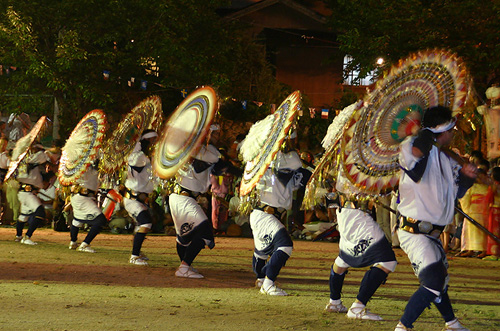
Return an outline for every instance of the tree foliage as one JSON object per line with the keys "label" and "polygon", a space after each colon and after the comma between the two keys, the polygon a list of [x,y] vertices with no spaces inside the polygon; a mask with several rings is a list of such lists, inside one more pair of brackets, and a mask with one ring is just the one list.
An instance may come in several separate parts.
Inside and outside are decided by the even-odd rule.
{"label": "tree foliage", "polygon": [[412,52],[428,48],[443,47],[455,52],[465,60],[475,80],[475,86],[479,93],[483,93],[487,87],[493,83],[499,83],[500,73],[500,0],[470,0],[464,1],[440,0],[325,0],[333,12],[329,22],[337,33],[341,50],[353,56],[354,60],[350,67],[361,69],[362,73],[366,73],[375,67],[375,60],[379,57],[385,58],[387,67]]}
{"label": "tree foliage", "polygon": [[[222,97],[253,98],[265,102],[278,102],[283,94],[283,87],[277,83],[260,47],[248,39],[236,23],[227,21],[217,15],[216,9],[226,4],[226,0],[185,1],[71,0],[62,1],[44,0],[0,0],[0,63],[9,68],[16,68],[7,75],[0,76],[0,94],[7,96],[0,101],[2,112],[21,111],[35,113],[34,106],[40,98],[55,97],[62,110],[61,122],[64,136],[85,113],[94,108],[102,108],[117,119],[150,93],[161,94],[166,112],[173,110],[180,100],[180,89],[192,90],[201,85],[213,85]],[[139,89],[139,80],[148,80],[147,91]],[[137,79],[131,88],[128,84],[132,76]],[[39,113],[48,113],[51,109],[39,109]],[[103,73],[109,73],[109,79],[104,79]],[[20,95],[29,96],[20,102]]]}

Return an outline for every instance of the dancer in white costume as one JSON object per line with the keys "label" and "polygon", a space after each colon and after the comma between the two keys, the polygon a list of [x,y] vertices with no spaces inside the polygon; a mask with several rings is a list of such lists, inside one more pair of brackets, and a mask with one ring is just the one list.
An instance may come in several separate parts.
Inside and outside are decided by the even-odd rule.
{"label": "dancer in white costume", "polygon": [[[325,309],[330,312],[347,313],[347,318],[367,320],[383,320],[380,316],[369,311],[366,306],[378,288],[386,281],[388,274],[394,271],[397,264],[395,255],[383,231],[373,218],[372,212],[369,208],[369,196],[365,196],[345,178],[343,171],[339,170],[336,188],[340,199],[337,211],[338,231],[340,232],[339,255],[332,266],[329,280],[330,288],[330,300]],[[355,301],[348,310],[341,302],[341,293],[345,277],[349,267],[361,268],[371,266],[362,279],[358,294]]]}
{"label": "dancer in white costume", "polygon": [[[49,159],[45,153],[43,147],[39,144],[32,146],[33,154],[29,155],[25,161],[27,168],[25,172],[18,168],[19,173],[17,179],[20,184],[18,196],[21,206],[21,212],[16,227],[16,241],[29,245],[37,245],[31,239],[33,233],[44,220],[46,216],[43,204],[36,194],[38,189],[42,189],[44,184],[42,174],[45,164]],[[22,232],[26,223],[29,224],[28,230],[23,238]]]}
{"label": "dancer in white costume", "polygon": [[473,183],[476,176],[476,168],[470,164],[460,165],[441,149],[451,143],[456,120],[449,108],[438,106],[425,110],[422,127],[417,136],[410,136],[402,142],[399,162],[404,171],[401,176],[399,185],[400,199],[398,210],[400,214],[398,235],[401,247],[409,257],[414,271],[420,282],[420,286],[409,300],[395,331],[409,330],[424,310],[433,302],[446,322],[444,330],[466,330],[455,317],[448,293],[448,263],[439,237],[445,226],[453,221],[455,201],[462,196]]}
{"label": "dancer in white costume", "polygon": [[279,151],[274,161],[274,166],[268,169],[255,187],[260,193],[260,205],[250,213],[250,224],[254,239],[253,269],[257,277],[256,286],[260,288],[260,292],[264,294],[283,296],[288,295],[285,291],[275,285],[276,278],[293,251],[293,242],[281,220],[281,214],[292,208],[293,191],[302,186],[302,173],[298,170],[303,166],[298,154],[294,151],[286,153]]}
{"label": "dancer in white costume", "polygon": [[[108,222],[101,209],[98,207],[96,197],[99,185],[97,166],[95,163],[88,168],[81,178],[78,179],[74,188],[71,198],[71,204],[73,211],[73,220],[70,229],[70,233],[71,241],[69,245],[69,249],[76,249],[81,252],[94,253],[96,252],[90,245],[94,238],[99,234],[103,227]],[[90,227],[86,237],[80,245],[77,244],[79,230],[87,223]]]}
{"label": "dancer in white costume", "polygon": [[[175,226],[177,237],[177,251],[181,264],[174,274],[178,277],[193,278],[204,278],[204,276],[191,266],[194,260],[201,250],[207,245],[211,250],[215,245],[211,221],[208,218],[196,199],[199,194],[207,192],[210,185],[210,174],[219,162],[220,158],[220,154],[217,148],[213,144],[203,145],[190,164],[185,165],[182,169],[177,172],[176,179],[176,191],[169,196],[169,205]],[[212,125],[211,130],[218,130],[218,126]]]}
{"label": "dancer in white costume", "polygon": [[152,173],[151,161],[147,154],[157,138],[157,134],[154,130],[148,129],[143,132],[141,138],[128,158],[128,167],[127,178],[125,184],[127,191],[125,195],[124,202],[125,208],[136,224],[134,235],[132,253],[129,262],[136,265],[148,265],[148,258],[141,254],[141,249],[147,233],[151,230],[153,221],[150,209],[147,203],[148,195],[154,191],[154,181]]}

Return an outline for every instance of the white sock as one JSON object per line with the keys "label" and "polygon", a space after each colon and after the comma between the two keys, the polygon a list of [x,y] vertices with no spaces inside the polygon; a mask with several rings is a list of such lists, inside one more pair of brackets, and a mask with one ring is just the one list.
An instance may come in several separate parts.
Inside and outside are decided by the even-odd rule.
{"label": "white sock", "polygon": [[365,305],[356,301],[352,304],[351,308],[360,308],[362,309],[366,307]]}
{"label": "white sock", "polygon": [[330,304],[334,305],[338,305],[342,303],[341,299],[336,300],[330,299]]}
{"label": "white sock", "polygon": [[268,278],[266,277],[263,282],[263,283],[262,287],[266,290],[270,288],[270,287],[274,285],[274,282]]}

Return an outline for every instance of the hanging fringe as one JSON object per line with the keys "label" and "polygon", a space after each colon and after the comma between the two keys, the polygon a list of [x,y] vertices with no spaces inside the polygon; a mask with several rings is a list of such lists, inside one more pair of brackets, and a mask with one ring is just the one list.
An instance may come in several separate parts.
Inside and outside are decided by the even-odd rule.
{"label": "hanging fringe", "polygon": [[262,149],[265,143],[268,138],[269,132],[271,132],[274,121],[274,115],[269,115],[262,120],[255,123],[250,129],[247,135],[243,141],[240,149],[240,153],[245,163],[254,159]]}

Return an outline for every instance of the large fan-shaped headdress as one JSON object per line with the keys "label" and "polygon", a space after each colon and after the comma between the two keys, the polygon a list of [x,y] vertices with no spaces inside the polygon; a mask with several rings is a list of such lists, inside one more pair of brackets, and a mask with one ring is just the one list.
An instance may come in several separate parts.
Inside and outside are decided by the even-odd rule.
{"label": "large fan-shaped headdress", "polygon": [[243,196],[250,193],[267,169],[276,156],[286,137],[296,117],[301,104],[301,95],[300,91],[295,91],[286,98],[275,112],[264,119],[255,123],[250,129],[241,147],[240,152],[246,164],[240,187],[240,195]]}
{"label": "large fan-shaped headdress", "polygon": [[327,186],[333,186],[337,178],[337,174],[340,158],[340,147],[342,139],[346,129],[349,125],[353,114],[363,106],[363,102],[360,100],[343,109],[333,120],[328,128],[327,133],[322,141],[322,145],[325,151],[315,168],[307,184],[303,201],[302,209],[311,209],[320,202],[327,191]]}
{"label": "large fan-shaped headdress", "polygon": [[386,76],[377,82],[374,91],[365,97],[363,107],[354,113],[343,137],[341,156],[343,169],[346,176],[361,192],[368,194],[382,194],[390,191],[397,186],[400,168],[398,162],[399,144],[405,137],[414,133],[420,128],[420,121],[425,109],[439,105],[448,107],[456,114],[462,111],[470,95],[470,79],[465,65],[459,57],[454,54],[444,50],[433,49],[416,53],[404,59],[394,66]]}
{"label": "large fan-shaped headdress", "polygon": [[37,138],[45,125],[47,120],[47,116],[42,116],[32,128],[28,134],[21,138],[17,141],[12,154],[11,161],[9,164],[9,168],[4,180],[7,181],[12,175],[26,156],[30,148],[33,143]]}
{"label": "large fan-shaped headdress", "polygon": [[98,153],[102,146],[102,142],[107,128],[107,123],[106,116],[102,110],[95,109],[91,111],[84,116],[76,126],[67,140],[62,150],[58,175],[59,180],[62,185],[70,185],[75,183],[82,175],[97,157]]}
{"label": "large fan-shaped headdress", "polygon": [[166,123],[156,146],[152,164],[155,172],[160,178],[167,179],[173,177],[182,166],[192,158],[198,151],[204,139],[208,133],[212,122],[218,110],[218,102],[216,94],[212,87],[206,86],[198,89],[193,92],[186,97],[171,115]]}
{"label": "large fan-shaped headdress", "polygon": [[162,118],[162,112],[161,99],[157,96],[152,96],[144,100],[130,111],[124,119],[120,122],[110,138],[106,142],[104,146],[102,155],[100,160],[99,167],[100,172],[104,174],[113,175],[124,166],[130,154],[133,150],[136,144],[140,139],[143,131],[147,129],[152,129],[156,130],[161,126]]}

